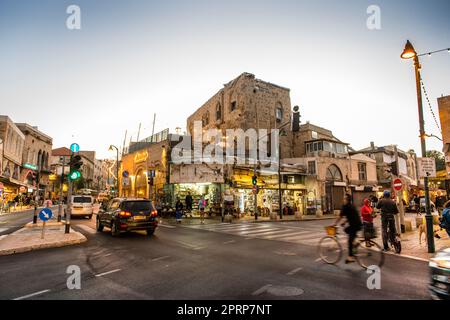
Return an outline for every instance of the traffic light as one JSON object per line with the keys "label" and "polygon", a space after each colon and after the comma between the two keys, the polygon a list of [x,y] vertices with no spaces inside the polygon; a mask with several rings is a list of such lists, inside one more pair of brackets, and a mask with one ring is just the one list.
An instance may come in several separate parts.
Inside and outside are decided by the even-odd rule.
{"label": "traffic light", "polygon": [[149,185],[153,185],[153,177],[152,176],[148,176],[148,183]]}
{"label": "traffic light", "polygon": [[294,132],[298,132],[300,128],[300,118],[299,107],[297,106],[296,105],[293,109],[293,114],[292,131]]}
{"label": "traffic light", "polygon": [[257,184],[257,177],[255,174],[252,178],[252,182],[253,186],[256,186]]}
{"label": "traffic light", "polygon": [[83,163],[81,160],[81,156],[77,155],[72,157],[69,163],[70,168],[69,179],[73,181],[79,179],[81,176],[80,169]]}

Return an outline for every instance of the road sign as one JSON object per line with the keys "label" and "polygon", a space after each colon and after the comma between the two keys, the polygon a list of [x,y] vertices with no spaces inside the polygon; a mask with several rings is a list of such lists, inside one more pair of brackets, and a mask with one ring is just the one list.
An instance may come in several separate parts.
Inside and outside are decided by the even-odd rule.
{"label": "road sign", "polygon": [[402,179],[398,179],[398,178],[394,180],[393,185],[394,189],[397,191],[398,191],[402,190],[403,186],[403,184],[401,180]]}
{"label": "road sign", "polygon": [[39,216],[40,219],[45,222],[49,220],[52,216],[52,210],[48,208],[45,208],[40,211]]}
{"label": "road sign", "polygon": [[70,150],[74,153],[76,153],[80,151],[80,147],[77,143],[73,143],[72,145],[71,143]]}
{"label": "road sign", "polygon": [[429,177],[436,177],[436,163],[434,158],[418,158],[419,168],[419,176],[420,178]]}
{"label": "road sign", "polygon": [[129,176],[129,172],[127,171],[123,171],[122,175],[123,175],[124,178],[127,178]]}

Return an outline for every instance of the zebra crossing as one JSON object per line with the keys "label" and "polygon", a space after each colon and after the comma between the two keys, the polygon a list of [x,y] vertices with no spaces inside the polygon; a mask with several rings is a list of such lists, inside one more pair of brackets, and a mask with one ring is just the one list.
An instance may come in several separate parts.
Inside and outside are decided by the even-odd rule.
{"label": "zebra crossing", "polygon": [[[321,238],[326,235],[325,234],[324,228],[319,226],[303,226],[283,225],[280,223],[273,224],[265,223],[240,223],[236,224],[222,223],[217,224],[191,225],[186,227],[195,229],[204,230],[212,232],[224,233],[232,235],[244,237],[248,239],[261,239],[279,241],[294,243],[312,246],[316,246]],[[340,237],[339,242],[343,245],[345,245],[346,239],[345,237]]]}

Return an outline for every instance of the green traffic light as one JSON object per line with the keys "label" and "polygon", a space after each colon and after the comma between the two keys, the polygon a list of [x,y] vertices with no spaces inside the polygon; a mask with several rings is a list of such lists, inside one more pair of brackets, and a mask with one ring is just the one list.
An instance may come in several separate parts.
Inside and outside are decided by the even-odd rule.
{"label": "green traffic light", "polygon": [[73,171],[69,174],[69,178],[73,181],[74,180],[76,180],[81,177],[81,173],[78,171]]}

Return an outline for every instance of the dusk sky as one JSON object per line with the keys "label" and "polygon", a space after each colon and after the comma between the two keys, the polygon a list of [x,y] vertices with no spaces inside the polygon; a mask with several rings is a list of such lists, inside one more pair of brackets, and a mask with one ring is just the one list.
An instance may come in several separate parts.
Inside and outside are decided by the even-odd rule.
{"label": "dusk sky", "polygon": [[[450,47],[450,0],[412,1],[279,1],[253,0],[202,1],[105,1],[101,0],[35,1],[0,0],[0,114],[6,114],[16,122],[28,122],[54,138],[54,149],[77,141],[83,150],[96,150],[98,158],[114,156],[108,149],[109,144],[122,145],[126,129],[136,139],[139,123],[143,123],[140,138],[150,135],[154,113],[157,114],[155,131],[178,126],[185,130],[186,118],[228,82],[244,72],[254,73],[257,78],[290,88],[292,106],[299,104],[303,122],[308,121],[331,130],[339,138],[357,149],[368,146],[372,140],[377,145],[396,143],[404,150],[412,148],[420,153],[417,105],[413,63],[399,58],[407,38],[422,53]],[[442,52],[422,59],[422,74],[434,111],[438,118],[437,97],[450,94],[450,53]],[[66,29],[66,7],[76,3],[81,9],[81,30]],[[368,5],[378,5],[381,9],[381,30],[369,30],[366,25]],[[426,132],[440,135],[425,99]],[[427,139],[428,148],[442,150],[442,143],[437,139]]]}

